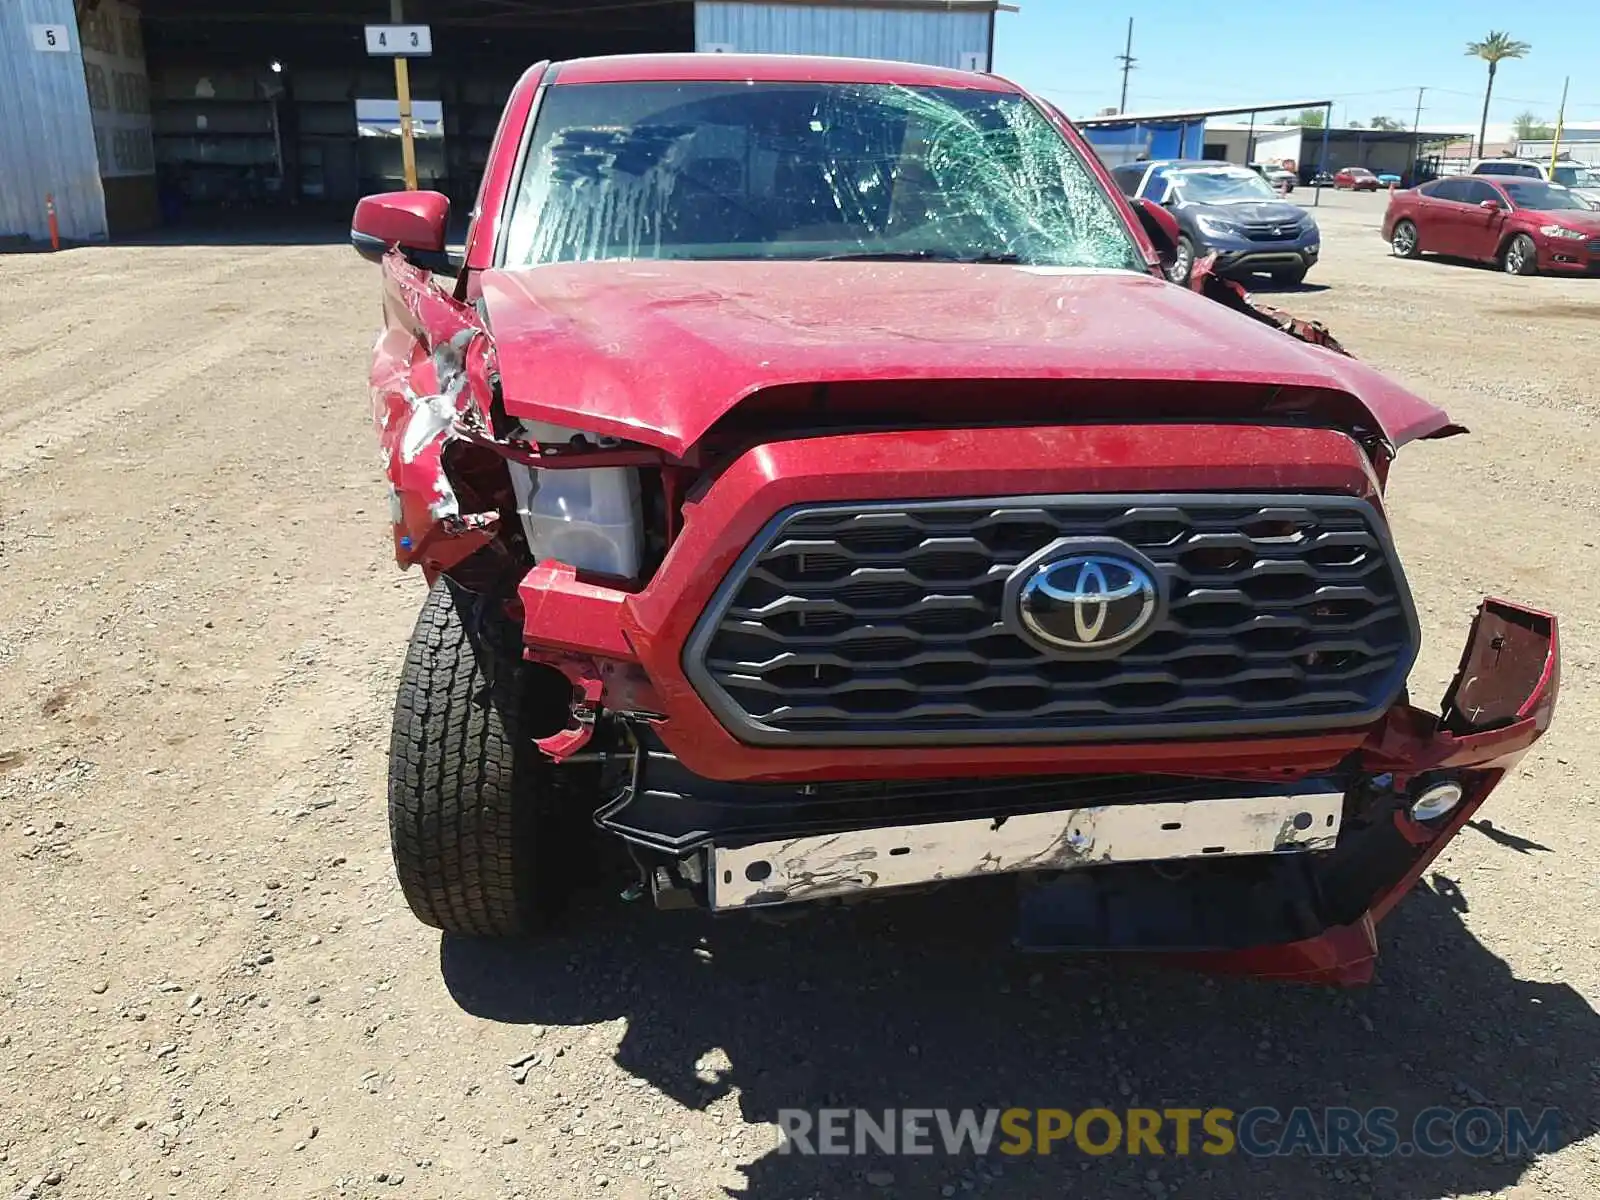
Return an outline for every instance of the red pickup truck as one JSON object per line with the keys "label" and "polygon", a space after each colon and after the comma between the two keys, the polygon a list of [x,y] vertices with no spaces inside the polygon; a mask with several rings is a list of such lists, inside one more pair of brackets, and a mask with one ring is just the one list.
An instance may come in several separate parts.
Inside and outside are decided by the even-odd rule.
{"label": "red pickup truck", "polygon": [[459,257],[446,251],[447,198],[424,191],[366,197],[352,221],[355,247],[382,263],[384,321],[370,380],[389,481],[396,557],[432,583],[405,661],[393,728],[389,812],[399,882],[419,918],[457,935],[534,932],[597,872],[606,845],[626,849],[634,896],[721,911],[844,901],[1004,874],[1016,884],[1019,942],[1032,948],[1147,950],[1213,969],[1354,984],[1369,977],[1380,919],[1550,722],[1559,677],[1555,618],[1504,600],[1485,600],[1439,712],[1411,706],[1404,686],[1419,647],[1419,622],[1383,511],[1383,486],[1400,445],[1461,432],[1440,410],[1342,352],[1320,329],[1263,310],[1201,269],[1188,289],[1161,277],[1176,232],[1163,210],[1123,198],[1072,125],[1002,78],[897,63],[739,55],[658,55],[537,64],[510,95]]}

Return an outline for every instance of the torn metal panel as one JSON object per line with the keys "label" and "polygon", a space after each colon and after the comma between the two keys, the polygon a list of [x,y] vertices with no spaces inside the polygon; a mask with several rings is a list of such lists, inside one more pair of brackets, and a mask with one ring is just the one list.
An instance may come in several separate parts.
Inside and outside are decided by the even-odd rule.
{"label": "torn metal panel", "polygon": [[1302,341],[1325,348],[1346,356],[1351,355],[1320,322],[1298,318],[1273,308],[1257,304],[1241,283],[1217,275],[1214,270],[1216,255],[1211,254],[1196,262],[1191,273],[1190,285],[1193,290],[1209,298],[1264,322]]}
{"label": "torn metal panel", "polygon": [[1356,363],[1353,357],[1321,322],[1304,319],[1258,303],[1241,284],[1215,274],[1215,253],[1196,261],[1190,277],[1191,290],[1301,341],[1328,350],[1349,361],[1349,366],[1340,370],[1338,380],[1374,414],[1382,434],[1380,448],[1385,459],[1392,459],[1396,448],[1408,441],[1443,438],[1469,432],[1465,427],[1451,421],[1444,411],[1399,387],[1377,372]]}
{"label": "torn metal panel", "polygon": [[539,750],[557,762],[568,759],[588,744],[594,734],[596,721],[601,711],[604,692],[604,683],[599,665],[592,660],[571,656],[538,655],[533,660],[555,667],[563,673],[573,685],[573,697],[567,726],[554,734],[533,740]]}
{"label": "torn metal panel", "polygon": [[493,541],[500,530],[498,511],[463,512],[457,489],[444,466],[443,451],[462,427],[480,427],[486,422],[486,390],[472,381],[486,379],[492,348],[476,312],[442,292],[431,277],[392,252],[384,259],[384,295],[385,329],[377,344],[371,378],[374,420],[391,489],[396,558],[404,567],[418,562],[431,571],[448,570]]}
{"label": "torn metal panel", "polygon": [[1493,598],[1484,600],[1474,620],[1458,671],[1443,701],[1443,726],[1452,732],[1469,734],[1503,727],[1533,715],[1535,701],[1544,708],[1547,721],[1560,680],[1555,617]]}
{"label": "torn metal panel", "polygon": [[602,714],[645,720],[659,719],[660,701],[648,678],[639,666],[632,662],[541,650],[525,652],[527,660],[560,671],[572,685],[572,698],[568,723],[562,730],[535,740],[534,744],[545,754],[558,762],[567,760],[584,748],[594,736],[597,721]]}
{"label": "torn metal panel", "polygon": [[1100,806],[1073,810],[851,831],[794,838],[712,851],[711,905],[717,909],[773,905],[999,873],[1063,870],[1101,864],[1333,849],[1337,841],[1345,798],[1340,792]]}

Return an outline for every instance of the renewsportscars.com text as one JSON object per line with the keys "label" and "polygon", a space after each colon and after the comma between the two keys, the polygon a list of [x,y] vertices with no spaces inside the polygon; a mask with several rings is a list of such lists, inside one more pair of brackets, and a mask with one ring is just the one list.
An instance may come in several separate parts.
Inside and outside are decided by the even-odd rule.
{"label": "renewsportscars.com text", "polygon": [[1560,1112],[1548,1108],[1533,1116],[1520,1109],[1426,1107],[1406,1119],[1395,1108],[1298,1107],[1283,1111],[1262,1105],[1241,1110],[1217,1107],[1098,1109],[1074,1111],[1060,1108],[948,1109],[943,1108],[778,1110],[779,1151],[789,1155],[1046,1155],[1069,1152],[1090,1155],[1170,1156],[1209,1155],[1364,1157],[1532,1155],[1551,1151],[1558,1143]]}

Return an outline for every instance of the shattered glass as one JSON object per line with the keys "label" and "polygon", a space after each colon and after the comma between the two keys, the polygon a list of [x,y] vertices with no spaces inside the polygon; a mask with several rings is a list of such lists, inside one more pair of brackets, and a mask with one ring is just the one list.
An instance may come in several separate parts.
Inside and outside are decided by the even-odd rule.
{"label": "shattered glass", "polygon": [[1144,262],[1125,224],[1077,152],[1027,99],[1014,94],[963,89],[851,84],[690,82],[605,84],[552,88],[542,103],[511,209],[504,251],[505,266],[592,260],[902,258],[1144,271]]}

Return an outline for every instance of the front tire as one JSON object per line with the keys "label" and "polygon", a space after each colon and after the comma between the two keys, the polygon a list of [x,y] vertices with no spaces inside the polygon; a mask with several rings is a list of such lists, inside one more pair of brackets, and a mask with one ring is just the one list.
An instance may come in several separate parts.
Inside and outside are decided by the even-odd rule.
{"label": "front tire", "polygon": [[1396,223],[1391,235],[1391,249],[1395,256],[1404,259],[1414,259],[1420,256],[1420,238],[1418,229],[1413,222],[1404,219]]}
{"label": "front tire", "polygon": [[531,742],[558,704],[564,709],[570,690],[540,678],[522,662],[515,633],[493,607],[442,578],[432,589],[419,616],[405,660],[395,708],[390,751],[388,811],[393,857],[403,895],[419,920],[455,935],[509,937],[536,931],[561,909],[580,878],[574,869],[597,791],[590,767],[557,767]]}
{"label": "front tire", "polygon": [[1186,235],[1181,235],[1178,240],[1173,263],[1167,269],[1167,278],[1171,282],[1187,286],[1190,281],[1196,258],[1194,242]]}
{"label": "front tire", "polygon": [[1502,256],[1502,268],[1509,274],[1520,276],[1531,276],[1537,274],[1537,248],[1532,238],[1525,234],[1517,234],[1507,244]]}

